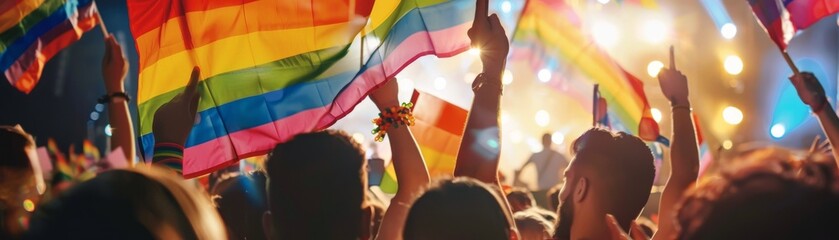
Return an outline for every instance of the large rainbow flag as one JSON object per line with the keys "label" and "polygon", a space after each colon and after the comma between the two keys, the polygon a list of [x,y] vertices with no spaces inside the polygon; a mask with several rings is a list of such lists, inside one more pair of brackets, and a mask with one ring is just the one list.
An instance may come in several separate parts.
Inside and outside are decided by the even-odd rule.
{"label": "large rainbow flag", "polygon": [[[462,108],[429,94],[419,92],[415,90],[412,99],[414,106],[413,112],[415,119],[415,125],[410,127],[422,154],[431,177],[453,176],[457,155],[467,120],[468,111]],[[380,185],[383,192],[388,193],[397,193],[397,180],[394,167],[391,163],[386,169]]]}
{"label": "large rainbow flag", "polygon": [[[608,101],[609,114],[616,116],[610,119],[612,126],[619,125],[625,126],[625,130],[637,135],[646,141],[654,141],[659,139],[659,127],[652,117],[649,104],[643,89],[643,82],[626,71],[604,52],[597,47],[580,29],[580,18],[573,9],[563,1],[529,0],[525,6],[513,37],[513,52],[521,51],[541,54],[530,59],[556,59],[566,66],[573,67],[575,71],[580,73],[579,77],[563,79],[567,81],[583,80],[595,84],[599,84],[600,95]],[[591,102],[591,95],[579,100]],[[550,62],[547,60],[538,60],[538,62]],[[581,100],[586,98],[590,100]]]}
{"label": "large rainbow flag", "polygon": [[32,91],[39,80],[45,64],[61,50],[81,38],[82,33],[94,28],[100,21],[97,8],[93,0],[2,0],[0,4],[0,68],[11,85],[27,94]]}
{"label": "large rainbow flag", "polygon": [[755,16],[769,35],[772,40],[777,44],[780,49],[785,50],[788,44],[798,31],[807,28],[821,19],[835,13],[839,12],[839,1],[833,0],[747,0],[751,7]]}
{"label": "large rainbow flag", "polygon": [[266,153],[276,145],[299,133],[326,128],[352,110],[369,92],[420,56],[431,54],[441,57],[453,56],[470,48],[466,32],[471,25],[475,3],[468,0],[414,0],[390,1],[354,0],[200,0],[191,1],[159,0],[151,1],[129,0],[128,7],[132,33],[136,39],[140,70],[138,95],[141,142],[146,159],[151,159],[153,145],[152,122],[154,111],[183,89],[193,66],[200,66],[203,79],[199,86],[201,97],[198,109],[200,120],[194,127],[186,144],[183,172],[185,177],[195,177],[234,163],[239,159]]}

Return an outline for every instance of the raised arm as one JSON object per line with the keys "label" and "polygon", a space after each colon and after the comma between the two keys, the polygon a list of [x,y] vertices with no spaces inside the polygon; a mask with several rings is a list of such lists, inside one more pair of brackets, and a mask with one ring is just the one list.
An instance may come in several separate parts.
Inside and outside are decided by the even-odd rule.
{"label": "raised arm", "polygon": [[[388,240],[393,239],[401,239],[403,227],[409,210],[409,204],[416,195],[428,184],[430,177],[423,158],[411,131],[407,126],[401,126],[397,128],[387,128],[386,133],[389,140],[392,153],[392,160],[398,181],[398,190],[395,196],[392,200],[382,220],[381,226],[376,238]],[[398,93],[398,84],[396,79],[390,79],[382,86],[371,93],[370,98],[382,112],[392,107],[398,107],[400,104],[397,97]]]}
{"label": "raised arm", "polygon": [[[839,120],[833,108],[827,100],[825,92],[822,86],[816,77],[811,72],[803,72],[789,78],[795,87],[799,96],[803,102],[809,106],[816,115],[822,128],[832,146],[839,141]],[[832,152],[837,165],[839,165],[839,152],[834,146]]]}
{"label": "raised arm", "polygon": [[127,60],[123,54],[122,49],[113,36],[109,35],[105,40],[105,52],[102,63],[102,73],[105,85],[107,97],[103,99],[108,106],[109,118],[113,131],[111,151],[121,147],[127,160],[132,163],[135,156],[135,142],[133,125],[129,114],[128,105],[128,96],[125,92],[124,81],[128,68]]}
{"label": "raised arm", "polygon": [[189,82],[182,92],[156,110],[153,120],[153,130],[155,142],[153,164],[162,165],[178,172],[182,172],[183,156],[184,146],[194,124],[198,105],[200,98],[198,87],[200,76],[200,68],[194,67]]}
{"label": "raised arm", "polygon": [[699,166],[699,156],[696,135],[688,96],[689,92],[686,77],[675,68],[672,46],[670,52],[670,67],[662,70],[658,77],[662,92],[671,103],[672,111],[672,132],[670,160],[671,164],[671,174],[662,193],[659,209],[659,215],[662,219],[659,224],[659,229],[654,238],[661,239],[670,239],[675,233],[675,227],[671,218],[675,216],[675,207],[684,192],[692,186],[697,179]]}
{"label": "raised arm", "polygon": [[460,147],[455,169],[454,176],[466,176],[475,178],[486,183],[498,184],[497,174],[500,155],[500,137],[499,122],[500,100],[502,89],[501,77],[505,66],[506,57],[509,50],[509,43],[504,30],[497,15],[487,17],[487,0],[478,0],[475,17],[472,28],[468,32],[469,36],[472,41],[472,46],[481,49],[480,57],[483,65],[483,72],[474,80],[473,87],[475,95],[468,117],[462,142]]}

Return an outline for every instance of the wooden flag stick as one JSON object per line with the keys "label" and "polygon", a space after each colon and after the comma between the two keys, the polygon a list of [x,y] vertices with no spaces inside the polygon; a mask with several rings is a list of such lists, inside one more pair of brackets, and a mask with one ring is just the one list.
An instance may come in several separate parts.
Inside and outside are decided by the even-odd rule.
{"label": "wooden flag stick", "polygon": [[99,25],[104,37],[107,38],[109,35],[109,33],[107,29],[103,19],[100,13],[97,8],[97,10],[96,13],[99,20]]}
{"label": "wooden flag stick", "polygon": [[795,65],[793,61],[785,49],[783,52],[782,50],[782,54],[785,60],[795,75],[798,75],[800,72],[796,65]]}

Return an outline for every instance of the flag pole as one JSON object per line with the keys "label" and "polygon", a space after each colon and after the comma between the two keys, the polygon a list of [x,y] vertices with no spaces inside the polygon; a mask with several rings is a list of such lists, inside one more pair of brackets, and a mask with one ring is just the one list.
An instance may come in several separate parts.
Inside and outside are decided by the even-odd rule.
{"label": "flag pole", "polygon": [[103,19],[97,5],[96,14],[96,15],[99,21],[99,25],[100,29],[102,32],[104,37],[107,38],[109,35],[109,33],[107,29]]}
{"label": "flag pole", "polygon": [[786,62],[789,66],[795,75],[798,75],[800,72],[796,65],[795,65],[793,61],[786,50],[782,50],[781,52]]}
{"label": "flag pole", "polygon": [[597,120],[598,115],[599,91],[599,84],[594,84],[593,92],[592,105],[593,109],[592,116],[593,114],[592,121],[592,125],[593,127],[597,127],[597,123],[598,119]]}

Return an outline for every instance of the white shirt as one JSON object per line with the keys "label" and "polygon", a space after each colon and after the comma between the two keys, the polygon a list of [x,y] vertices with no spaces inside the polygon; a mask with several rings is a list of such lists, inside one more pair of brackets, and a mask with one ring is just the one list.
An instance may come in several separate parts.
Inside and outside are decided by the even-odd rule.
{"label": "white shirt", "polygon": [[533,163],[534,167],[536,168],[537,180],[537,191],[542,190],[546,190],[560,183],[564,175],[564,172],[568,165],[568,162],[564,156],[560,153],[551,149],[547,149],[533,154],[528,161]]}

